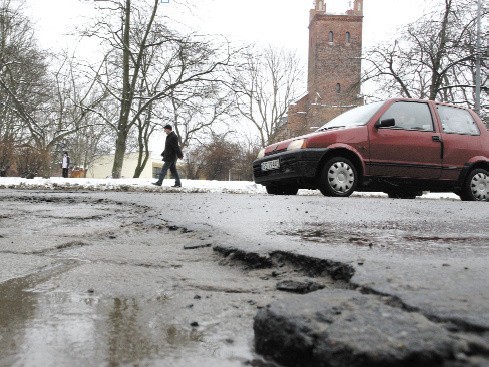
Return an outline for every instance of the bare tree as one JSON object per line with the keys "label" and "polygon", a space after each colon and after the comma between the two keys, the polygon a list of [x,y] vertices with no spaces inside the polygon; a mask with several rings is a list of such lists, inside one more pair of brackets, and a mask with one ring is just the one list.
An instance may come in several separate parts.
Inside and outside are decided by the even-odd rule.
{"label": "bare tree", "polygon": [[184,91],[178,91],[169,96],[167,109],[168,117],[168,122],[174,126],[180,141],[180,146],[187,147],[201,133],[210,133],[218,124],[222,127],[226,127],[226,120],[232,112],[233,102],[228,90],[224,90],[216,83],[211,82],[192,88],[188,88]]}
{"label": "bare tree", "polygon": [[211,180],[253,180],[252,163],[258,153],[259,147],[255,144],[246,143],[241,139],[236,139],[234,133],[228,131],[223,133],[215,133],[211,131],[205,140],[191,146],[185,157],[184,164],[184,171],[187,178],[192,179],[196,179],[205,178]]}
{"label": "bare tree", "polygon": [[[228,90],[224,89],[218,73],[213,73],[213,78],[198,78],[179,85],[174,85],[173,89],[168,90],[167,95],[152,102],[137,119],[135,126],[137,133],[137,150],[139,154],[134,176],[138,178],[149,158],[149,144],[150,138],[157,128],[161,128],[167,124],[172,124],[179,139],[180,147],[188,147],[192,141],[200,134],[209,130],[219,124],[223,124],[223,120],[228,116],[233,104]],[[154,70],[162,70],[172,68],[173,60],[163,59],[158,55],[163,54],[169,55],[166,48],[172,44],[166,43],[157,48],[150,49],[143,61],[142,68],[142,77],[140,81],[139,97],[135,98],[138,104],[134,111],[139,111],[147,99],[151,98],[168,83],[168,75],[155,74]],[[191,54],[195,56],[202,55],[202,51],[207,52],[204,48],[199,47]],[[188,62],[202,62],[202,57],[193,61],[189,59]]]}
{"label": "bare tree", "polygon": [[104,98],[104,93],[95,91],[93,82],[79,79],[79,75],[75,75],[72,58],[62,54],[57,57],[48,54],[38,49],[32,28],[29,21],[23,14],[23,1],[0,0],[0,97],[0,108],[4,113],[0,115],[0,139],[14,146],[14,152],[18,148],[19,154],[29,154],[38,157],[35,161],[38,166],[34,168],[29,163],[29,169],[45,176],[49,176],[53,167],[59,158],[59,149],[70,136],[86,126],[88,109],[82,109],[78,107],[85,104],[92,109]]}
{"label": "bare tree", "polygon": [[232,81],[231,87],[235,94],[236,104],[240,114],[254,125],[260,137],[261,146],[265,146],[280,126],[287,114],[289,104],[299,95],[298,91],[302,89],[303,69],[300,65],[299,59],[295,53],[282,50],[276,50],[270,47],[262,51],[257,52],[251,48],[244,56],[244,61],[233,70],[231,75]]}
{"label": "bare tree", "polygon": [[[372,82],[376,84],[375,94],[380,97],[396,95],[417,98],[437,99],[465,105],[469,107],[474,107],[476,48],[476,14],[475,3],[465,0],[436,0],[433,11],[403,29],[401,35],[391,44],[381,44],[368,51],[365,57],[365,67],[364,82]],[[483,85],[487,84],[487,60],[484,60],[482,67],[486,70]],[[485,91],[487,110],[487,87]]]}
{"label": "bare tree", "polygon": [[27,154],[32,157],[31,162],[19,171],[24,174],[31,176],[38,173],[49,177],[51,158],[50,144],[56,127],[43,123],[53,118],[53,112],[50,107],[53,101],[53,96],[58,96],[48,69],[49,55],[38,49],[30,21],[23,14],[23,1],[2,0],[0,4],[0,96],[0,107],[4,112],[0,117],[0,134],[2,141],[13,146],[9,160],[20,156],[24,162],[28,162]]}
{"label": "bare tree", "polygon": [[210,141],[206,144],[205,144],[201,153],[203,161],[202,173],[207,180],[227,180],[229,176],[229,170],[231,170],[234,165],[238,149],[236,149],[236,145],[229,140],[226,133],[222,134],[212,134]]}
{"label": "bare tree", "polygon": [[[86,35],[100,37],[108,47],[107,72],[104,78],[98,79],[119,103],[119,115],[117,120],[110,123],[117,135],[112,173],[113,178],[119,178],[127,145],[127,139],[132,129],[138,124],[140,132],[151,133],[152,128],[144,129],[145,124],[150,124],[154,113],[157,109],[157,102],[168,97],[178,88],[182,89],[196,83],[203,83],[217,79],[215,75],[221,67],[229,62],[230,56],[227,47],[223,52],[209,43],[198,39],[195,35],[181,36],[167,29],[157,16],[160,0],[141,0],[137,2],[129,0],[98,0],[97,2],[106,17],[100,20]],[[144,139],[139,142],[145,144]]]}
{"label": "bare tree", "polygon": [[3,166],[10,165],[15,153],[15,147],[27,143],[30,138],[28,127],[33,120],[33,114],[46,99],[45,89],[47,72],[46,57],[36,46],[33,29],[29,19],[23,15],[23,1],[0,0],[0,130],[0,138],[3,146],[9,146],[13,148],[8,156],[4,156]]}
{"label": "bare tree", "polygon": [[[47,91],[49,98],[35,114],[35,124],[29,123],[28,127],[36,147],[47,152],[59,152],[59,146],[64,148],[82,144],[75,139],[81,138],[86,142],[92,138],[82,136],[81,133],[96,130],[96,126],[101,124],[90,112],[102,103],[106,97],[105,92],[97,87],[93,80],[83,77],[78,71],[79,66],[69,55],[61,55],[60,59],[50,58],[52,65],[60,65],[51,74],[51,83]],[[53,158],[53,164],[59,159],[59,155]],[[76,163],[81,166],[81,161]]]}
{"label": "bare tree", "polygon": [[205,145],[200,142],[195,144],[195,143],[185,151],[183,163],[184,162],[183,168],[184,176],[188,179],[196,180],[203,177],[203,172],[205,164],[205,160],[203,154],[201,153],[205,151]]}
{"label": "bare tree", "polygon": [[236,179],[241,180],[253,181],[253,162],[256,158],[260,150],[260,146],[244,140],[240,140],[236,143],[236,147],[238,150],[236,154],[236,158],[230,176],[231,179],[236,180]]}

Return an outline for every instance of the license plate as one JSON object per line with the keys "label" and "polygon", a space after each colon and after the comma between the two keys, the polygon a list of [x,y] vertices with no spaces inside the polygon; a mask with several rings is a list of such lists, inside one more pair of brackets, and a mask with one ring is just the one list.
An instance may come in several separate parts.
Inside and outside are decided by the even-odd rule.
{"label": "license plate", "polygon": [[266,171],[278,169],[280,168],[280,163],[279,159],[275,159],[277,160],[273,160],[261,163],[261,167],[262,171]]}

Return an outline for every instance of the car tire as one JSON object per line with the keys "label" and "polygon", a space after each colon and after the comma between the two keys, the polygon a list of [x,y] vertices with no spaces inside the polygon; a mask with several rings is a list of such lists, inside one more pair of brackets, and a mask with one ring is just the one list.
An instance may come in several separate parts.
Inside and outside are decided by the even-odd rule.
{"label": "car tire", "polygon": [[268,194],[277,195],[296,195],[298,192],[298,187],[294,185],[286,185],[288,186],[282,185],[266,185],[266,190]]}
{"label": "car tire", "polygon": [[489,201],[489,173],[487,170],[478,168],[473,170],[468,174],[463,187],[459,194],[460,198],[464,201]]}
{"label": "car tire", "polygon": [[342,197],[348,197],[354,192],[358,184],[358,175],[355,167],[350,160],[342,157],[335,157],[326,162],[323,168],[319,184],[319,189],[323,195],[327,196]]}

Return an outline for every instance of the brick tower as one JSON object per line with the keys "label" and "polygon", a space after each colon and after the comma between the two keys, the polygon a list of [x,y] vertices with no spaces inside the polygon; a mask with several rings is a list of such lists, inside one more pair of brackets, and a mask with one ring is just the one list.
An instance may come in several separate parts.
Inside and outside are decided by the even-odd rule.
{"label": "brick tower", "polygon": [[311,128],[321,126],[335,117],[349,109],[363,104],[363,99],[360,95],[363,7],[363,0],[354,0],[353,7],[343,15],[326,14],[326,0],[315,0],[315,8],[310,10],[308,70],[307,86],[308,90],[307,94],[289,106],[287,123],[279,133],[277,138],[281,139],[309,132]]}

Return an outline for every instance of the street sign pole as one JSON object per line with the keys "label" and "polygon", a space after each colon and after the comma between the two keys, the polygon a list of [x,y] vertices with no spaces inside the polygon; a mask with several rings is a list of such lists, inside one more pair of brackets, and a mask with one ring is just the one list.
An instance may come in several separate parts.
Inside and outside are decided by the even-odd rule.
{"label": "street sign pole", "polygon": [[476,52],[476,58],[475,93],[475,103],[474,110],[480,117],[481,113],[480,99],[481,89],[481,59],[482,55],[481,44],[481,9],[482,5],[481,4],[482,0],[478,0],[477,19],[477,29]]}

